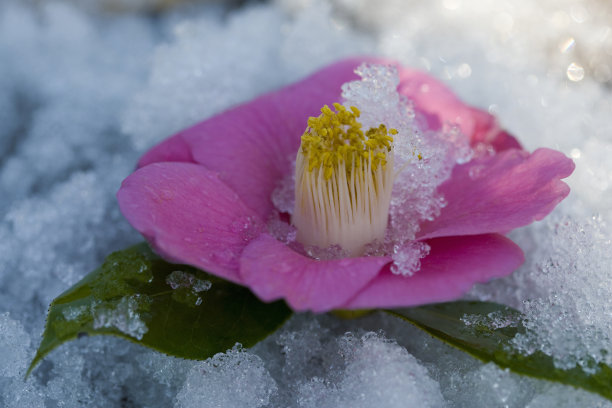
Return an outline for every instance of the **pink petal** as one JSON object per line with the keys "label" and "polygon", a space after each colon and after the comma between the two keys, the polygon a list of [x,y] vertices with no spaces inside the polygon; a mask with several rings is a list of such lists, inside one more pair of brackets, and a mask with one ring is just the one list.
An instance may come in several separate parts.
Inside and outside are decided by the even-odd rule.
{"label": "pink petal", "polygon": [[509,148],[522,148],[517,140],[509,134],[501,129],[495,117],[484,111],[471,107],[460,101],[448,87],[429,75],[419,71],[403,68],[400,72],[400,81],[399,92],[412,101],[416,110],[425,121],[424,128],[432,130],[439,130],[445,125],[457,125],[470,140],[473,146],[482,143],[492,146],[496,151],[502,151]]}
{"label": "pink petal", "polygon": [[391,260],[385,257],[348,258],[324,261],[318,261],[299,254],[269,235],[263,234],[247,246],[240,261],[240,274],[243,281],[256,295],[265,301],[271,301],[284,298],[294,310],[311,310],[315,312],[321,312],[336,308],[344,304],[377,275],[383,266]]}
{"label": "pink petal", "polygon": [[450,179],[441,185],[439,190],[444,196],[448,204],[436,219],[422,223],[418,238],[422,239],[445,236],[491,233],[504,233],[543,218],[564,198],[569,194],[569,188],[561,179],[570,175],[574,169],[574,162],[559,152],[544,148],[536,150],[532,155],[520,150],[512,149],[494,155],[473,160],[467,164],[456,166]]}
{"label": "pink petal", "polygon": [[495,118],[485,112],[465,105],[444,85],[425,73],[403,68],[393,61],[373,58],[356,58],[336,63],[293,85],[260,97],[249,103],[237,107],[198,124],[175,135],[150,150],[140,161],[139,167],[155,162],[174,161],[199,163],[220,174],[221,179],[239,195],[247,205],[265,219],[273,208],[269,197],[279,180],[292,170],[290,163],[296,154],[308,116],[317,116],[322,105],[340,101],[341,84],[358,78],[353,69],[363,62],[394,64],[399,68],[401,80],[399,91],[414,101],[415,108],[427,119],[429,128],[436,130],[446,123],[459,125],[464,133],[470,137],[473,144],[482,143],[488,144],[499,150],[520,147],[514,138],[501,130]]}
{"label": "pink petal", "polygon": [[265,219],[273,208],[270,197],[279,180],[292,172],[291,162],[295,158],[300,142],[300,137],[306,128],[308,116],[318,116],[322,105],[340,102],[341,86],[345,82],[357,79],[354,69],[368,58],[345,60],[330,66],[295,84],[258,98],[251,102],[237,107],[198,124],[173,136],[151,150],[140,161],[139,166],[161,161],[186,161],[200,163],[210,170],[218,172],[222,181],[239,194],[243,201],[261,217]]}
{"label": "pink petal", "polygon": [[459,298],[477,282],[483,282],[508,275],[524,262],[524,256],[520,248],[507,238],[496,234],[439,238],[426,241],[431,247],[431,253],[422,260],[421,269],[409,278],[391,273],[388,266],[354,298],[343,307],[352,309],[385,307],[401,307],[448,301]]}
{"label": "pink petal", "polygon": [[473,147],[479,144],[483,144],[493,147],[495,152],[501,152],[510,149],[522,149],[521,143],[510,134],[501,128],[496,118],[487,112],[476,108],[470,108],[474,123],[474,127],[471,134],[467,133],[470,138]]}
{"label": "pink petal", "polygon": [[195,266],[232,281],[239,282],[238,271],[240,255],[249,239],[260,233],[262,224],[258,216],[244,204],[236,194],[222,182],[216,174],[198,165],[187,163],[156,163],[141,168],[124,180],[117,196],[121,211],[134,228],[141,232],[157,251],[164,257]]}

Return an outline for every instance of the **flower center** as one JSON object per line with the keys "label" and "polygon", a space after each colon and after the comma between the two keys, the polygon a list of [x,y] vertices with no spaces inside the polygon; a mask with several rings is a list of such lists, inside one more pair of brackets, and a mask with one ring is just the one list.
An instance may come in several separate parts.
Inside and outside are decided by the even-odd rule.
{"label": "flower center", "polygon": [[326,105],[321,110],[321,116],[309,118],[307,128],[301,139],[301,145],[296,158],[295,203],[292,221],[297,230],[297,240],[304,245],[325,248],[338,245],[351,256],[358,256],[364,253],[366,245],[377,240],[382,242],[387,225],[393,180],[393,135],[397,134],[396,129],[389,129],[383,124],[364,132],[358,120],[360,113],[354,106],[348,109],[336,102],[335,112]]}

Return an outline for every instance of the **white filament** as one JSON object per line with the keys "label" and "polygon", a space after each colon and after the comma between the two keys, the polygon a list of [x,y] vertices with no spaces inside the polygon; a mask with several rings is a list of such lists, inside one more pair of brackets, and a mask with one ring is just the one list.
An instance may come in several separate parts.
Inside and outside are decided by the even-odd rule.
{"label": "white filament", "polygon": [[296,162],[295,195],[295,205],[292,221],[297,230],[297,240],[304,245],[322,248],[338,245],[351,256],[362,255],[367,244],[377,241],[382,242],[386,232],[394,176],[393,167],[393,151],[386,152],[386,165],[380,165],[373,171],[371,159],[362,159],[359,167],[352,163],[350,172],[346,170],[345,163],[340,162],[329,179],[325,180],[323,167],[308,170],[308,162],[300,150]]}

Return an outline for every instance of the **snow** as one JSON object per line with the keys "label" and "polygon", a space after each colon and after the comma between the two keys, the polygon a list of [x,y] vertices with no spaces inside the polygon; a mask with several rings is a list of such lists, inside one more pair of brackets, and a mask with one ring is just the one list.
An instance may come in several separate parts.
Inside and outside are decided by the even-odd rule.
{"label": "snow", "polygon": [[[23,375],[39,341],[49,301],[100,264],[106,254],[141,240],[118,212],[114,195],[122,179],[131,172],[140,154],[171,133],[233,105],[293,81],[343,56],[370,53],[392,57],[439,77],[469,103],[488,110],[529,149],[544,146],[559,149],[574,159],[578,168],[569,181],[573,193],[548,220],[510,234],[525,251],[528,263],[508,278],[474,288],[468,297],[504,302],[526,312],[536,336],[516,339],[525,350],[543,349],[553,354],[559,368],[592,360],[610,362],[601,349],[612,350],[610,252],[612,201],[612,97],[612,7],[605,1],[560,0],[500,2],[464,0],[370,2],[365,0],[293,1],[231,5],[199,3],[173,7],[155,15],[139,12],[144,1],[33,2],[9,0],[0,3],[0,313],[0,407],[149,407],[238,406],[251,407],[376,406],[483,407],[612,406],[599,397],[567,387],[522,377],[472,359],[390,316],[378,314],[349,322],[328,316],[299,315],[291,319],[284,328],[250,350],[236,348],[202,363],[170,358],[120,339],[101,337],[79,339],[53,352],[24,383]],[[110,3],[121,3],[114,13],[107,11]]]}

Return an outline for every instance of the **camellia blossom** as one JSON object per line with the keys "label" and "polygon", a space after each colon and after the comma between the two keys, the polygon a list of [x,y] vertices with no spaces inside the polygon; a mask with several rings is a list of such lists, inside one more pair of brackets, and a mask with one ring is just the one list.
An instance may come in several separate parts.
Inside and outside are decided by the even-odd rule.
{"label": "camellia blossom", "polygon": [[[293,309],[321,312],[333,309],[355,309],[410,306],[457,299],[474,284],[510,274],[525,260],[521,249],[503,234],[544,217],[569,193],[569,188],[561,179],[571,175],[575,164],[560,152],[543,148],[529,153],[486,112],[463,104],[449,89],[429,75],[394,64],[400,77],[397,92],[408,100],[417,126],[423,137],[449,127],[458,130],[475,150],[486,151],[465,162],[450,163],[448,176],[434,190],[446,202],[431,217],[407,219],[388,213],[394,176],[393,143],[397,131],[382,120],[368,130],[359,128],[359,108],[340,106],[342,85],[359,79],[354,70],[363,62],[389,64],[389,62],[366,58],[345,60],[332,65],[299,82],[212,117],[160,143],[141,158],[138,169],[124,181],[118,193],[120,209],[131,224],[143,234],[157,252],[171,261],[192,265],[218,276],[248,287],[265,302],[283,298]],[[290,221],[297,230],[297,240],[305,247],[341,246],[346,256],[319,260],[276,237],[267,225],[270,218],[289,226],[288,216],[275,207],[271,197],[280,184],[295,172],[295,208]],[[395,230],[415,231],[408,242],[391,242],[392,246],[419,244],[428,247],[427,255],[416,251],[402,253],[408,262],[419,266],[410,274],[393,273],[394,260],[388,251],[368,252],[368,243],[389,240],[387,227],[395,222]],[[416,161],[422,159],[415,150]]]}

